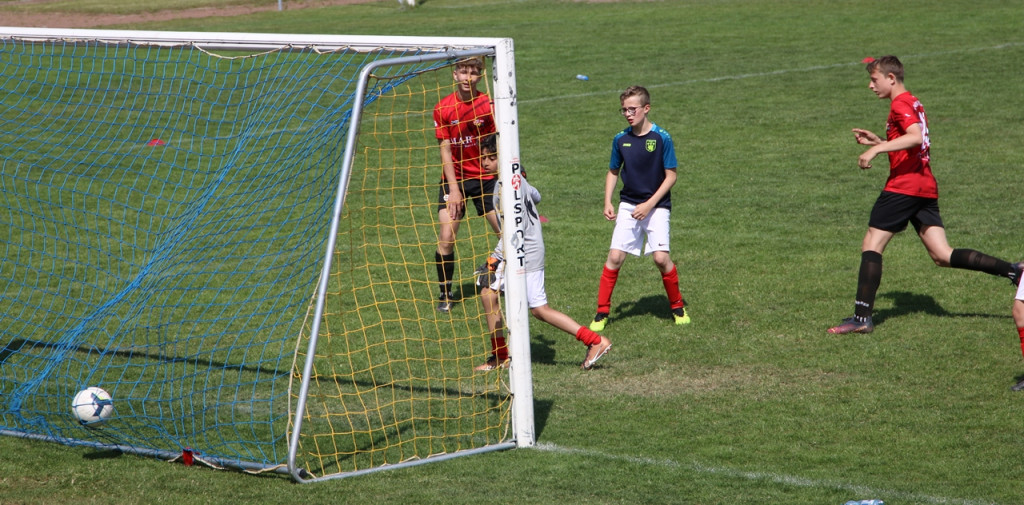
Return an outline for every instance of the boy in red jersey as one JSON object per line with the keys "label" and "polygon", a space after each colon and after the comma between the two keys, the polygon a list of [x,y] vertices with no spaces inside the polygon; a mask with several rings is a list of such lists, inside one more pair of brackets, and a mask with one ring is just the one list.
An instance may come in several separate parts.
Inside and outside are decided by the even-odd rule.
{"label": "boy in red jersey", "polygon": [[[651,256],[661,275],[675,324],[679,325],[691,323],[679,287],[678,271],[670,256],[669,238],[671,207],[671,189],[677,178],[677,161],[671,135],[649,119],[650,99],[648,91],[640,86],[630,86],[620,96],[621,112],[629,126],[614,137],[604,193],[604,217],[615,222],[610,248],[600,281],[596,316],[588,327],[595,332],[603,331],[609,317],[612,295],[620,270],[628,253],[639,256],[642,252]],[[617,207],[613,202],[613,194],[621,174],[622,184]]]}
{"label": "boy in red jersey", "polygon": [[863,240],[854,315],[828,330],[829,334],[870,333],[873,329],[872,313],[875,296],[882,276],[882,252],[895,234],[905,229],[908,223],[912,224],[933,261],[939,266],[980,271],[1009,278],[1014,285],[1019,285],[1023,263],[1014,264],[970,249],[953,249],[948,243],[939,211],[937,184],[930,167],[930,141],[925,111],[919,100],[905,89],[903,64],[894,56],[884,56],[876,60],[869,58],[866,69],[870,76],[869,88],[880,98],[891,100],[885,140],[867,130],[853,128],[855,141],[870,147],[859,156],[858,164],[861,169],[870,169],[873,158],[882,153],[889,153],[890,175],[870,214],[868,230]]}
{"label": "boy in red jersey", "polygon": [[452,287],[455,265],[454,244],[461,220],[465,213],[465,199],[470,199],[475,205],[478,215],[484,216],[497,234],[499,227],[492,199],[497,174],[484,171],[480,165],[479,138],[496,133],[490,97],[476,89],[483,72],[484,62],[482,56],[457,61],[453,71],[453,78],[456,83],[455,91],[438,102],[433,111],[435,134],[440,146],[443,174],[439,187],[438,218],[440,225],[438,245],[435,256],[440,295],[437,310],[446,313],[451,310],[453,301]]}

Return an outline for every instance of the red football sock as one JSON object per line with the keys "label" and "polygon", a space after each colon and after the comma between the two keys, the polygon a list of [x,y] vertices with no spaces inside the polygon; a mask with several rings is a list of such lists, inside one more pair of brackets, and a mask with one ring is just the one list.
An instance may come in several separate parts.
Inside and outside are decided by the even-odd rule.
{"label": "red football sock", "polygon": [[491,340],[493,352],[499,362],[503,361],[508,359],[508,349],[505,337],[492,337]]}
{"label": "red football sock", "polygon": [[1022,328],[1017,328],[1021,344],[1022,354],[1024,354],[1024,327],[1020,327]]}
{"label": "red football sock", "polygon": [[612,270],[604,266],[599,287],[597,312],[606,314],[610,312],[611,300],[612,294],[619,274],[619,270]]}
{"label": "red football sock", "polygon": [[600,335],[592,331],[588,328],[582,325],[576,333],[576,339],[580,341],[586,345],[594,345],[600,343],[601,339]]}
{"label": "red football sock", "polygon": [[673,269],[669,272],[662,275],[663,284],[670,304],[670,308],[673,309],[683,308],[685,305],[679,286],[678,273],[677,268],[673,265]]}

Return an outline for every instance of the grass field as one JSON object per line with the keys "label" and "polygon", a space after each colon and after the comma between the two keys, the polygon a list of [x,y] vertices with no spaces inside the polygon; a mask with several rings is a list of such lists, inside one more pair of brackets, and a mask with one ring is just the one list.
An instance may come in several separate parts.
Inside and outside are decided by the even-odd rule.
{"label": "grass field", "polygon": [[[888,106],[869,92],[861,58],[896,53],[907,66],[907,85],[929,112],[933,159],[950,243],[1015,261],[1024,256],[1017,230],[1016,177],[1024,152],[1024,90],[1018,75],[1024,56],[1024,1],[929,2],[737,0],[638,2],[585,2],[429,0],[413,11],[385,2],[125,26],[136,29],[511,37],[515,39],[523,161],[544,197],[548,292],[551,304],[582,322],[592,316],[596,287],[611,230],[600,211],[609,141],[625,124],[617,113],[619,92],[628,84],[641,83],[653,92],[652,119],[673,133],[681,166],[673,200],[673,251],[694,324],[673,327],[654,267],[649,260],[628,260],[617,288],[608,336],[616,343],[600,369],[586,375],[570,364],[581,355],[578,344],[549,326],[531,324],[538,434],[537,449],[508,451],[308,486],[296,486],[286,479],[182,467],[148,459],[3,437],[0,446],[0,503],[285,503],[536,503],[841,504],[850,499],[881,498],[888,504],[1014,505],[1023,502],[1019,396],[1008,389],[1024,372],[1009,306],[1013,291],[1006,279],[933,267],[915,237],[904,233],[889,246],[877,307],[874,334],[830,337],[824,330],[852,312],[860,247],[869,209],[885,178],[884,159],[870,171],[857,170],[853,126],[881,131]],[[167,2],[110,2],[110,12],[147,12]],[[0,20],[6,11],[50,8],[44,3],[0,2]]]}

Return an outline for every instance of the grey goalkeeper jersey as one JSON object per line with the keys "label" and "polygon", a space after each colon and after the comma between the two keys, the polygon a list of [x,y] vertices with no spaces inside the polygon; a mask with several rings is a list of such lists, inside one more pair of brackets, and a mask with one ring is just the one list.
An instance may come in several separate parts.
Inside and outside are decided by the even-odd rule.
{"label": "grey goalkeeper jersey", "polygon": [[[539,212],[537,206],[541,199],[539,191],[527,182],[525,178],[520,178],[521,184],[519,190],[523,195],[524,212],[525,216],[524,231],[522,242],[525,254],[524,270],[528,272],[543,270],[545,265],[545,249],[542,232]],[[502,183],[496,185],[494,197],[494,207],[499,211],[499,221],[501,221],[501,201]],[[494,256],[499,259],[504,260],[503,251],[504,240],[499,240],[494,250]],[[519,244],[518,240],[513,236],[513,244]],[[512,269],[518,265],[511,265]]]}

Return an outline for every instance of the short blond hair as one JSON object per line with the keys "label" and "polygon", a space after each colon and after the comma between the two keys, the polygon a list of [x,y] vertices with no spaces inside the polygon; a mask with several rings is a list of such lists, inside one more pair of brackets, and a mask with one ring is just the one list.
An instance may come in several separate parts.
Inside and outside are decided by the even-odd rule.
{"label": "short blond hair", "polygon": [[642,106],[650,105],[650,95],[647,89],[642,86],[635,85],[627,88],[620,96],[620,103],[624,103],[626,99],[634,96],[639,98]]}

